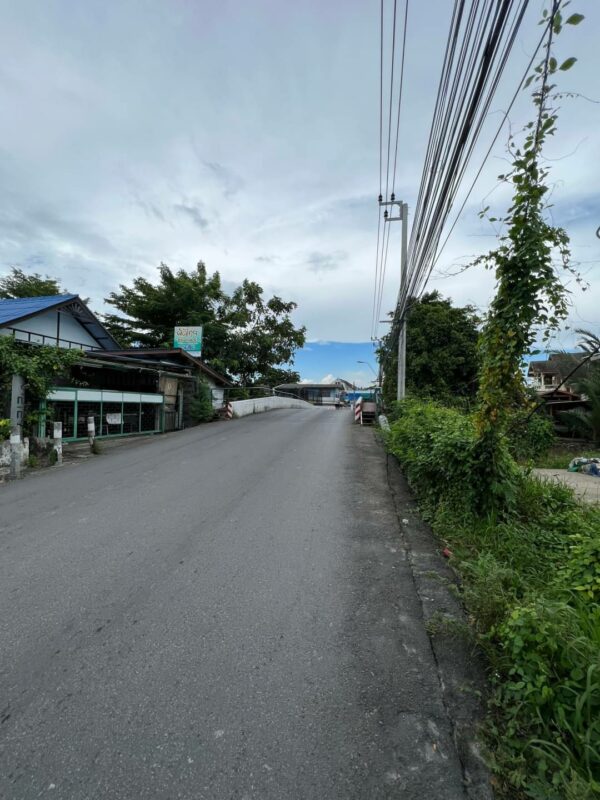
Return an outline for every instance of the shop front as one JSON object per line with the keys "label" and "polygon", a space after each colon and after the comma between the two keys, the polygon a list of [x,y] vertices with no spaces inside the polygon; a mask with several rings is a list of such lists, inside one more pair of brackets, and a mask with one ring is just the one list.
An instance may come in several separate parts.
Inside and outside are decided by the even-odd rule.
{"label": "shop front", "polygon": [[52,390],[41,409],[39,431],[39,436],[52,437],[54,421],[62,422],[63,440],[74,441],[87,439],[87,425],[88,417],[94,417],[96,436],[103,437],[161,433],[164,429],[164,394],[58,387]]}

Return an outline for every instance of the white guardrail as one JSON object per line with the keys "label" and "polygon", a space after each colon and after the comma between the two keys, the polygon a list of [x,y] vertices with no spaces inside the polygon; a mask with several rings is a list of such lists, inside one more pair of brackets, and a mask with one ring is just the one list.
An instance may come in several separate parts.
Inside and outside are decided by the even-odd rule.
{"label": "white guardrail", "polygon": [[244,400],[230,401],[233,412],[233,417],[243,417],[249,415],[268,411],[281,408],[315,408],[311,404],[305,401],[289,397],[283,397],[271,396]]}

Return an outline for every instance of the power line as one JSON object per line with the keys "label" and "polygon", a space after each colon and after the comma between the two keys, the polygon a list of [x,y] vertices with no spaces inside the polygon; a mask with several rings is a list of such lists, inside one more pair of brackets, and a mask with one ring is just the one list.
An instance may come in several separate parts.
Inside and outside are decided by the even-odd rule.
{"label": "power line", "polygon": [[[381,0],[380,5],[380,82],[379,105],[379,198],[381,201],[382,193],[382,173],[383,151],[383,25],[384,7],[383,0]],[[371,338],[374,338],[376,330],[377,298],[379,263],[379,249],[381,226],[381,213],[379,209],[378,216],[377,245],[376,250],[373,301],[371,332]]]}
{"label": "power line", "polygon": [[516,90],[505,112],[481,164],[467,192],[459,210],[442,244],[438,249],[428,274],[427,279],[428,280],[453,232],[473,190],[495,145],[518,96],[527,77],[535,59],[546,37],[547,31],[546,27],[527,66]]}
{"label": "power line", "polygon": [[[390,180],[390,172],[392,129],[392,116],[394,101],[394,80],[396,49],[397,0],[394,0],[393,12],[389,102],[388,117],[387,156],[385,190],[385,200],[389,200],[390,181],[392,190],[392,199],[394,194],[397,166],[397,161],[404,75],[409,0],[405,0],[405,8],[403,24],[402,47],[400,65],[400,76],[397,102],[396,125],[393,169]],[[376,336],[379,317],[381,310],[387,265],[390,231],[384,224],[383,235],[381,239],[381,253],[378,245],[377,252],[378,269],[376,268],[374,292],[374,303],[372,323],[372,338]],[[381,7],[381,46],[380,69],[380,117],[382,104],[381,77],[383,70],[383,1]],[[381,212],[380,208],[378,224],[378,243],[380,242]],[[382,183],[380,179],[380,188],[379,203],[383,200],[382,191]]]}
{"label": "power line", "polygon": [[530,0],[474,0],[465,14],[465,0],[455,0],[454,8],[434,112],[411,236],[408,275],[405,287],[398,297],[398,313],[404,313],[408,296],[415,295],[424,288],[444,225],[477,141]]}

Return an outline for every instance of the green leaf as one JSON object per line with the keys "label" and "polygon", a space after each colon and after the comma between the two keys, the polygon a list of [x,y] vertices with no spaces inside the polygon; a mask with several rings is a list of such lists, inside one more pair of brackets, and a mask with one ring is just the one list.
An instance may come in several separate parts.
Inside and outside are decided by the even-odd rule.
{"label": "green leaf", "polygon": [[584,15],[578,13],[574,13],[576,14],[572,14],[566,21],[566,24],[575,25],[577,25],[585,18]]}
{"label": "green leaf", "polygon": [[577,58],[573,57],[569,57],[571,58],[566,59],[561,65],[559,69],[562,71],[566,71],[572,67],[576,62]]}

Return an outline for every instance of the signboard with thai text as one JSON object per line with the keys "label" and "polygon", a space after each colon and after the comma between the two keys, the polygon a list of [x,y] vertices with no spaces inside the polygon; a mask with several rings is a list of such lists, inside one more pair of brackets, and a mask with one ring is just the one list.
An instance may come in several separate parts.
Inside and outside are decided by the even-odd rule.
{"label": "signboard with thai text", "polygon": [[174,347],[182,349],[194,355],[198,356],[201,354],[202,346],[203,326],[177,326],[174,330]]}
{"label": "signboard with thai text", "polygon": [[108,425],[120,425],[122,421],[122,415],[119,413],[106,413],[106,421]]}

